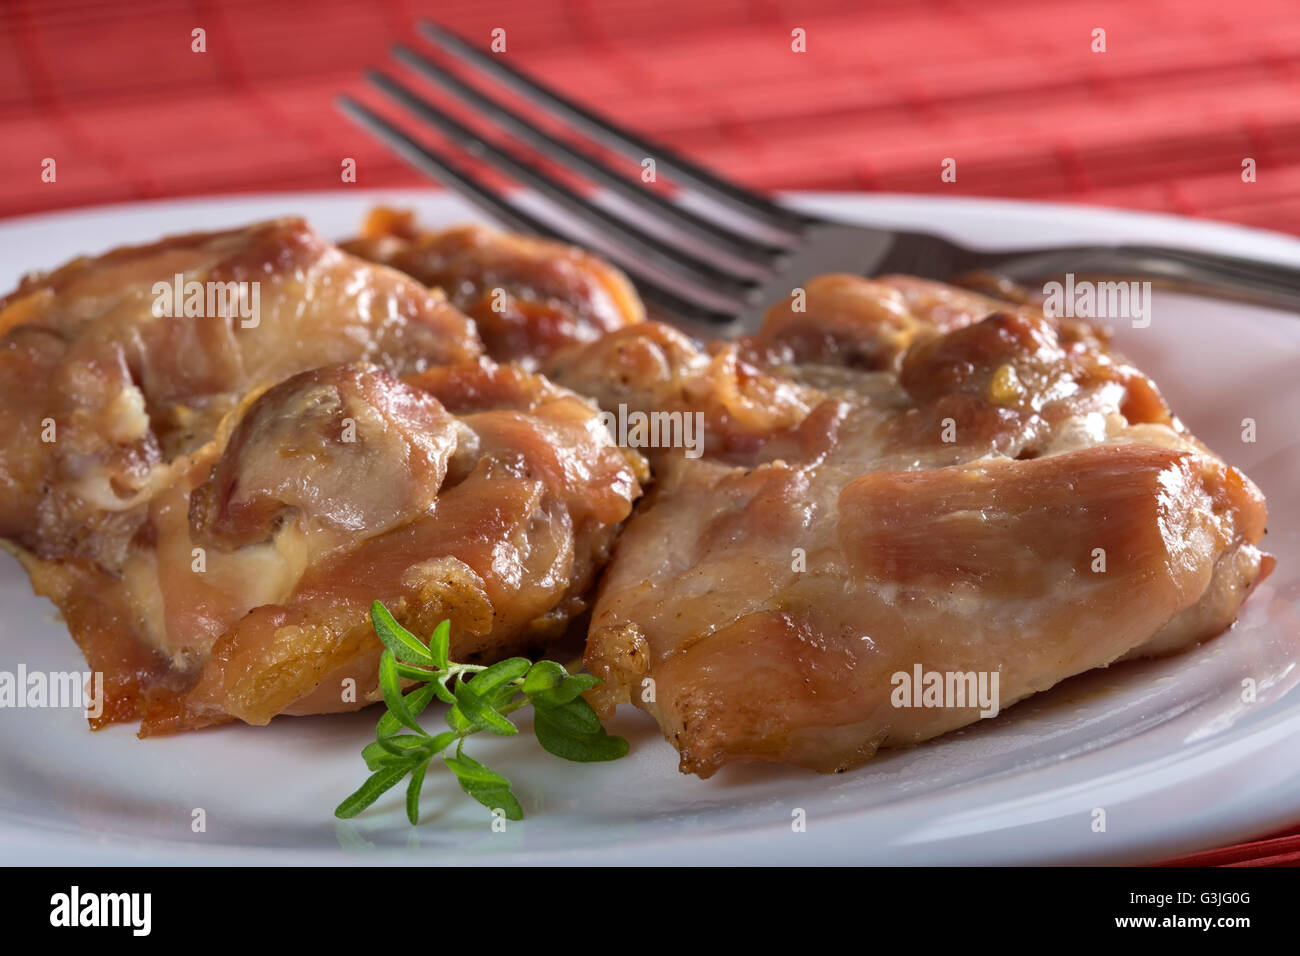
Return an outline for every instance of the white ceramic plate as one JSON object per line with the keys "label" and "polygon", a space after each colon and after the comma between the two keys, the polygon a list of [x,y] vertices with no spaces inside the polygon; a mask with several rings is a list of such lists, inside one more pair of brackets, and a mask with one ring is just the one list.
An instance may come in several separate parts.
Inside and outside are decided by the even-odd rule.
{"label": "white ceramic plate", "polygon": [[[229,726],[185,736],[140,741],[126,725],[91,735],[75,710],[0,709],[0,863],[687,863],[775,863],[984,864],[1148,861],[1249,838],[1300,820],[1300,611],[1300,435],[1300,316],[1167,295],[1157,299],[1149,329],[1118,328],[1118,345],[1159,383],[1174,408],[1201,438],[1253,477],[1270,499],[1268,549],[1280,559],[1276,571],[1252,596],[1232,631],[1185,655],[1086,674],[967,729],[912,750],[884,753],[859,771],[832,777],[767,767],[729,768],[707,782],[678,774],[674,752],[645,715],[628,709],[611,726],[634,742],[632,756],[612,765],[573,766],[540,752],[530,735],[474,742],[473,752],[511,775],[529,818],[494,834],[487,813],[464,797],[450,776],[431,772],[425,788],[425,822],[415,830],[405,824],[399,788],[353,822],[334,821],[331,808],[365,776],[358,750],[371,738],[376,714],[280,719],[267,728]],[[126,243],[291,213],[303,214],[327,235],[348,236],[374,201],[415,206],[430,225],[475,217],[445,194],[348,192],[137,204],[0,222],[0,287],[9,288],[22,272]],[[1208,223],[1082,207],[909,197],[792,196],[810,209],[873,222],[929,229],[990,247],[1129,239],[1179,244],[1300,264],[1300,243],[1279,236]],[[76,670],[84,664],[49,603],[32,595],[16,561],[0,555],[0,670]],[[1243,444],[1241,421],[1256,420],[1258,441]],[[1256,703],[1241,700],[1245,677],[1259,686]],[[806,811],[806,833],[791,828],[795,809]],[[1106,832],[1093,829],[1097,808],[1106,810]],[[197,808],[204,810],[206,830],[191,831]]]}

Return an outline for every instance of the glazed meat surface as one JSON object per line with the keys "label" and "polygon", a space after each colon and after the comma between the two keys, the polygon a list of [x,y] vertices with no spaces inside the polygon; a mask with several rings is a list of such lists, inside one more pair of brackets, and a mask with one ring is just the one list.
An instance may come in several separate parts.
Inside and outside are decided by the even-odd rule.
{"label": "glazed meat surface", "polygon": [[369,624],[369,603],[381,599],[411,630],[427,635],[442,618],[451,619],[457,658],[484,661],[535,649],[554,637],[586,606],[584,599],[639,491],[640,458],[615,447],[590,403],[536,375],[485,360],[415,373],[401,380],[373,364],[333,366],[298,374],[246,400],[222,425],[214,439],[175,465],[170,482],[151,499],[142,533],[133,540],[118,575],[83,560],[47,561],[24,555],[35,588],[58,604],[93,668],[104,671],[108,699],[103,722],[142,718],[142,735],[165,733],[235,719],[265,725],[274,715],[347,711],[378,700],[377,669],[381,647]]}
{"label": "glazed meat surface", "polygon": [[1265,505],[1256,486],[1185,431],[1147,377],[1111,353],[1102,334],[1084,323],[1049,320],[1037,309],[907,277],[824,276],[807,284],[806,312],[778,303],[754,338],[701,351],[685,338],[649,323],[554,360],[553,375],[603,402],[650,410],[685,403],[705,410],[708,433],[703,458],[654,451],[655,485],[621,536],[594,608],[586,662],[606,683],[597,702],[606,710],[628,699],[653,714],[680,754],[682,771],[707,776],[735,761],[780,761],[829,772],[853,767],[883,747],[915,743],[980,719],[981,705],[897,706],[895,674],[997,674],[1001,708],[1086,670],[1129,656],[1170,652],[1210,637],[1232,624],[1241,601],[1272,565],[1256,546],[1264,533]]}
{"label": "glazed meat surface", "polygon": [[362,258],[395,267],[433,288],[442,289],[453,303],[475,320],[489,355],[499,361],[514,361],[532,369],[553,352],[575,344],[595,341],[605,333],[645,319],[644,309],[631,283],[623,273],[595,255],[561,243],[469,225],[434,232],[419,229],[411,215],[379,207],[370,214],[359,238],[343,243],[343,248]]}
{"label": "glazed meat surface", "polygon": [[[453,652],[474,661],[534,649],[563,630],[579,612],[644,476],[644,461],[613,446],[590,402],[521,369],[488,361],[473,321],[435,291],[400,271],[344,253],[294,218],[222,232],[188,235],[75,261],[51,273],[30,276],[0,302],[0,399],[12,425],[0,441],[0,533],[24,563],[37,592],[53,599],[93,668],[104,673],[108,701],[101,723],[142,718],[142,734],[161,733],[234,719],[263,724],[275,715],[351,710],[373,700],[379,647],[368,623],[368,604],[378,598],[422,633],[449,616],[456,634]],[[470,255],[458,261],[474,277],[480,275]],[[554,287],[554,303],[579,288]]]}
{"label": "glazed meat surface", "polygon": [[[51,273],[29,276],[0,303],[0,396],[8,425],[0,439],[0,535],[45,558],[82,556],[116,570],[132,538],[141,530],[148,501],[169,478],[169,463],[210,441],[220,420],[250,390],[321,365],[366,359],[401,373],[476,357],[483,352],[471,321],[434,292],[394,270],[367,263],[339,251],[298,219],[285,219],[229,231],[181,236],[74,261]],[[247,289],[246,316],[231,301],[202,296],[185,315],[185,295],[164,301],[179,277],[203,289]]]}
{"label": "glazed meat surface", "polygon": [[[479,662],[538,650],[591,609],[586,665],[606,682],[589,695],[603,713],[628,700],[653,714],[689,772],[707,777],[732,761],[774,761],[832,772],[978,720],[984,705],[900,706],[894,693],[898,674],[998,675],[996,709],[1120,658],[1173,652],[1222,632],[1273,561],[1259,550],[1266,515],[1259,489],[1185,430],[1149,379],[1111,351],[1106,334],[1084,322],[1049,319],[1026,297],[994,284],[991,296],[909,277],[822,276],[773,309],[755,336],[703,346],[646,316],[627,278],[595,257],[570,247],[472,226],[426,233],[405,216],[380,209],[341,251],[294,218],[125,249],[29,278],[0,302],[0,399],[11,425],[0,441],[0,529],[42,594],[53,599],[108,693],[102,723],[139,719],[147,736],[224,722],[355,709],[375,700],[379,647],[367,615],[376,599],[420,635],[450,617],[456,658]],[[598,410],[699,420],[702,456],[674,447],[618,448]],[[175,282],[257,287],[256,319],[231,310],[158,311],[159,288]]]}

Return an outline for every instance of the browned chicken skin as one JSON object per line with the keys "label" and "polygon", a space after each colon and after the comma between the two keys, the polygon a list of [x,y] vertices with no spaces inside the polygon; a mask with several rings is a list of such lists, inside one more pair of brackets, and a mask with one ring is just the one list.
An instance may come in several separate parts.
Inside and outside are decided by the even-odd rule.
{"label": "browned chicken skin", "polygon": [[436,232],[420,231],[411,215],[379,207],[370,214],[359,238],[343,243],[343,248],[359,257],[395,267],[431,287],[443,289],[452,302],[475,320],[489,355],[499,361],[514,361],[532,369],[551,353],[576,343],[593,342],[605,333],[644,320],[644,309],[630,281],[618,270],[591,253],[560,243],[468,225]]}
{"label": "browned chicken skin", "polygon": [[[1109,351],[1105,336],[1084,322],[1047,320],[1036,307],[908,277],[821,276],[772,310],[758,335],[701,348],[680,332],[648,321],[627,279],[597,258],[563,246],[474,227],[422,234],[407,217],[379,210],[342,253],[294,219],[126,249],[29,279],[0,303],[0,398],[12,425],[0,444],[0,534],[15,546],[38,592],[53,598],[109,694],[101,722],[140,719],[147,735],[230,721],[355,709],[374,699],[379,647],[366,616],[376,598],[419,634],[450,617],[456,657],[481,661],[537,648],[582,613],[604,568],[585,660],[607,683],[592,694],[604,711],[628,699],[655,715],[686,771],[708,776],[731,761],[779,761],[827,771],[853,767],[881,747],[917,742],[979,719],[980,707],[895,707],[892,678],[900,672],[997,673],[1002,707],[1079,672],[1126,657],[1175,651],[1223,631],[1272,561],[1258,550],[1266,511],[1257,488],[1183,429],[1148,378]],[[176,275],[200,281],[260,283],[261,318],[249,328],[235,316],[155,316],[153,286]],[[589,399],[606,409],[700,416],[704,457],[673,448],[618,449]],[[634,510],[650,461],[653,490]]]}
{"label": "browned chicken skin", "polygon": [[[251,389],[274,383],[297,371],[340,362],[368,359],[402,373],[483,353],[472,323],[441,297],[401,274],[343,254],[297,219],[284,219],[229,231],[176,237],[75,261],[51,273],[28,277],[0,303],[0,398],[10,423],[0,440],[0,535],[44,557],[86,557],[115,570],[140,526],[148,499],[169,480],[168,463],[210,440],[221,418]],[[171,286],[177,273],[195,283],[257,282],[257,317],[208,314],[157,316],[157,283]]]}
{"label": "browned chicken skin", "polygon": [[[369,626],[369,605],[379,599],[417,633],[429,633],[441,619],[451,618],[460,659],[492,659],[541,646],[586,607],[584,599],[639,491],[640,458],[615,447],[589,403],[533,374],[483,361],[439,368],[399,379],[372,364],[334,366],[298,374],[247,401],[150,502],[145,533],[135,540],[117,578],[84,562],[26,560],[36,588],[59,603],[96,669],[105,670],[112,714],[143,717],[142,734],[169,732],[236,718],[261,725],[280,713],[319,713],[354,709],[377,699],[376,676],[380,646]],[[154,651],[144,671],[114,668],[114,655],[138,654],[140,646]],[[93,617],[106,608],[123,627],[108,640]]]}
{"label": "browned chicken skin", "polygon": [[[379,646],[368,624],[367,607],[378,598],[419,632],[450,616],[459,658],[488,659],[542,645],[577,615],[640,486],[642,459],[613,445],[590,402],[520,369],[486,360],[474,324],[442,295],[397,271],[344,254],[294,218],[225,232],[184,236],[76,261],[52,273],[30,277],[0,303],[0,397],[14,425],[0,441],[0,534],[13,545],[39,592],[55,600],[93,669],[104,672],[108,700],[101,723],[142,718],[145,735],[234,719],[263,724],[276,714],[351,710],[373,699]],[[258,296],[246,315],[230,299],[215,311],[200,295],[191,314],[159,306],[160,293],[249,282],[241,296]],[[479,256],[467,250],[445,276],[480,277],[496,241]],[[573,290],[584,288],[583,268],[610,276],[601,263],[571,258]]]}
{"label": "browned chicken skin", "polygon": [[1037,310],[914,279],[825,276],[808,283],[806,313],[779,303],[754,339],[713,349],[736,373],[718,377],[710,360],[683,339],[648,325],[555,360],[555,376],[610,403],[664,403],[702,388],[714,395],[702,407],[746,408],[735,395],[787,395],[788,402],[759,402],[767,413],[714,415],[703,459],[655,452],[655,484],[621,537],[593,612],[586,664],[604,680],[603,707],[628,699],[652,713],[681,755],[681,770],[705,776],[734,761],[780,761],[830,772],[852,767],[883,747],[917,742],[979,719],[980,706],[897,707],[895,674],[998,674],[1000,707],[1126,655],[1168,652],[1210,637],[1231,624],[1239,604],[1272,564],[1256,547],[1264,532],[1264,502],[1256,487],[1181,428],[1147,377],[1110,354],[1101,335],[1085,324],[1048,321]]}

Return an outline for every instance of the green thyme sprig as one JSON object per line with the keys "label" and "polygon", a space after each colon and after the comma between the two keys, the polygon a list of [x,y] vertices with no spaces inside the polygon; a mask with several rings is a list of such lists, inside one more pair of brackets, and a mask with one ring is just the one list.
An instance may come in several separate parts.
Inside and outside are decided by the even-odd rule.
{"label": "green thyme sprig", "polygon": [[[489,666],[456,663],[449,660],[450,621],[439,623],[426,645],[400,625],[379,600],[371,606],[371,617],[376,633],[385,647],[379,666],[379,683],[388,710],[378,722],[375,742],[366,746],[361,753],[372,775],[334,810],[338,818],[353,818],[409,775],[406,797],[406,814],[413,825],[418,822],[420,793],[428,767],[437,756],[456,777],[465,793],[491,810],[501,809],[509,820],[523,819],[523,812],[508,779],[463,753],[466,737],[483,730],[502,736],[515,736],[519,730],[507,715],[531,705],[534,732],[541,746],[555,755],[577,762],[609,761],[625,756],[630,746],[624,738],[607,734],[591,706],[580,695],[601,681],[588,674],[569,674],[562,665],[547,659],[534,663],[524,658],[510,658]],[[417,720],[435,697],[450,705],[444,716],[449,729],[432,735]],[[402,692],[403,679],[420,682],[413,690]]]}

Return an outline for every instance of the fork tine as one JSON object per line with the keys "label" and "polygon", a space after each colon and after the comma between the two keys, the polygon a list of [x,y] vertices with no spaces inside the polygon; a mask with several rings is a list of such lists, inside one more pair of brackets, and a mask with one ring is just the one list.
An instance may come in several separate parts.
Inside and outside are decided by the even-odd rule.
{"label": "fork tine", "polygon": [[[336,101],[338,108],[354,122],[377,138],[411,165],[443,183],[507,228],[567,243],[573,243],[574,239],[536,218],[472,178],[445,157],[416,141],[384,118],[350,97],[340,96]],[[687,321],[707,325],[725,325],[735,321],[736,314],[710,308],[688,299],[666,288],[632,263],[619,262],[635,281],[639,293],[646,302]]]}
{"label": "fork tine", "polygon": [[343,113],[396,152],[402,159],[456,191],[506,227],[517,231],[553,237],[553,229],[471,178],[450,161],[419,143],[375,112],[348,96],[338,96],[335,103]]}
{"label": "fork tine", "polygon": [[671,151],[612,124],[607,120],[561,96],[555,91],[508,65],[500,58],[484,51],[443,27],[430,21],[421,21],[420,28],[426,37],[456,59],[470,61],[510,88],[566,119],[595,140],[636,160],[651,157],[674,177],[690,185],[716,201],[759,220],[794,237],[800,235],[806,223],[805,217],[723,179]]}
{"label": "fork tine", "polygon": [[672,275],[695,282],[731,297],[745,298],[756,290],[756,282],[730,274],[658,239],[580,196],[532,166],[479,137],[476,133],[393,78],[378,70],[368,70],[365,75],[371,83],[395,99],[414,114],[432,123],[469,153],[488,162],[521,183],[546,196],[576,218],[589,224],[630,253]]}
{"label": "fork tine", "polygon": [[757,266],[769,266],[782,251],[779,247],[744,237],[689,210],[617,172],[589,155],[552,136],[509,108],[408,46],[398,44],[393,47],[394,55],[421,74],[472,106],[475,110],[539,151],[578,169],[586,176],[694,237],[724,248],[734,255]]}

